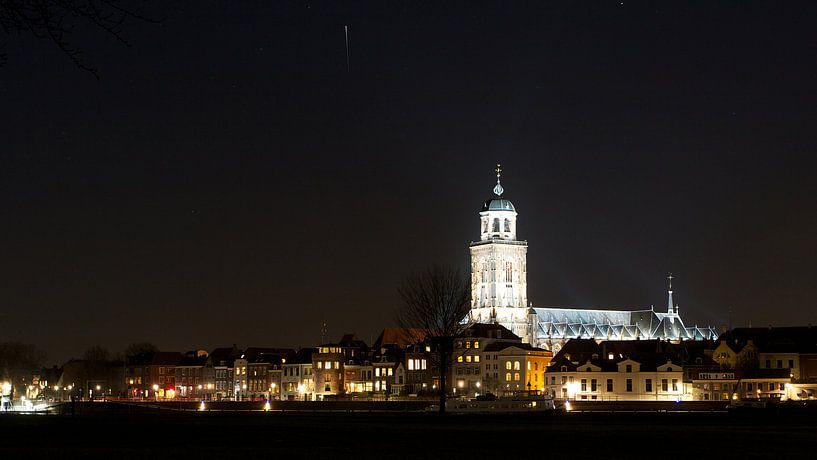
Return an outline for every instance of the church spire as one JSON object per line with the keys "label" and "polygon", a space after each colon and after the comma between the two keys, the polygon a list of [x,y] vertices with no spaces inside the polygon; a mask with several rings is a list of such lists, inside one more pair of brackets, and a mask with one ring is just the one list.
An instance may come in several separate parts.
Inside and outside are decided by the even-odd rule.
{"label": "church spire", "polygon": [[673,277],[672,273],[669,273],[667,279],[668,277],[668,308],[667,313],[671,315],[674,313],[673,299],[672,296],[673,292],[672,287],[672,281]]}
{"label": "church spire", "polygon": [[500,178],[502,170],[501,166],[498,162],[495,169],[497,180],[496,186],[494,187],[493,191],[497,196],[502,197],[500,196],[504,193],[504,189],[502,186],[500,182]]}

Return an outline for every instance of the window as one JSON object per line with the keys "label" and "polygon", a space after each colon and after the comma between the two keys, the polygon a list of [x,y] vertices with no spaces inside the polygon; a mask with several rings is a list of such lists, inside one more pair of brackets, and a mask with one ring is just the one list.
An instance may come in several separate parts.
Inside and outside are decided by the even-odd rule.
{"label": "window", "polygon": [[422,359],[421,362],[421,368],[422,370],[426,370],[426,359]]}
{"label": "window", "polygon": [[472,361],[470,354],[469,356],[464,357],[466,358],[465,361],[469,363]]}
{"label": "window", "polygon": [[627,364],[625,367],[625,372],[627,373],[631,373],[632,371],[632,366],[631,364]]}
{"label": "window", "polygon": [[672,372],[673,368],[672,370],[672,367],[668,367],[667,370],[668,372]]}
{"label": "window", "polygon": [[677,392],[678,390],[678,379],[672,379],[672,390],[673,392]]}
{"label": "window", "polygon": [[778,361],[777,359],[777,368],[781,368],[783,367],[782,364],[783,361],[779,359]]}
{"label": "window", "polygon": [[645,389],[647,393],[652,392],[652,379],[646,379],[645,382]]}
{"label": "window", "polygon": [[514,370],[520,370],[521,368],[520,362],[518,361],[514,361]]}
{"label": "window", "polygon": [[470,341],[466,341],[465,343],[466,345],[466,349],[470,349],[471,347],[471,343]]}
{"label": "window", "polygon": [[794,360],[790,360],[792,359],[788,360],[788,367],[791,369],[795,368],[794,367]]}
{"label": "window", "polygon": [[324,387],[324,391],[328,392],[332,390],[331,389],[330,383],[326,382]]}
{"label": "window", "polygon": [[414,361],[413,359],[409,359],[408,362],[408,370],[414,370]]}
{"label": "window", "polygon": [[753,387],[752,383],[747,383],[747,391],[752,391]]}
{"label": "window", "polygon": [[591,379],[591,392],[596,392],[597,390],[597,380],[595,379]]}
{"label": "window", "polygon": [[539,365],[538,367],[538,362],[534,363],[534,370],[537,371],[538,371]]}
{"label": "window", "polygon": [[626,391],[628,392],[632,392],[632,379],[626,379]]}
{"label": "window", "polygon": [[565,365],[561,366],[560,371],[563,372],[567,372],[567,366],[563,366]]}
{"label": "window", "polygon": [[662,379],[661,384],[661,388],[663,392],[668,392],[668,380],[666,379]]}
{"label": "window", "polygon": [[392,368],[388,368],[387,370],[388,376],[392,376],[393,374],[393,370]]}
{"label": "window", "polygon": [[511,373],[506,373],[505,379],[506,381],[510,381],[511,379]]}
{"label": "window", "polygon": [[506,370],[510,370],[512,367],[512,365],[510,361],[507,361],[505,366]]}
{"label": "window", "polygon": [[611,379],[607,379],[606,382],[606,391],[609,392],[613,392],[613,380]]}
{"label": "window", "polygon": [[581,379],[581,390],[582,392],[586,392],[587,390],[587,380],[585,379]]}
{"label": "window", "polygon": [[509,219],[505,219],[504,222],[504,231],[506,232],[510,232],[510,221]]}
{"label": "window", "polygon": [[507,277],[504,279],[508,282],[512,282],[513,278],[513,274],[512,263],[510,262],[506,262],[506,266],[505,271],[506,271],[505,276]]}
{"label": "window", "polygon": [[555,376],[551,376],[551,385],[555,385],[556,383],[556,378]]}
{"label": "window", "polygon": [[561,384],[564,385],[567,383],[567,378],[566,376],[562,376],[561,379]]}
{"label": "window", "polygon": [[518,373],[514,373],[514,381],[520,381],[520,374]]}
{"label": "window", "polygon": [[500,226],[499,219],[493,219],[493,224],[492,231],[495,232],[499,232],[500,230]]}
{"label": "window", "polygon": [[480,342],[476,341],[474,343],[474,348],[479,348],[479,343]]}
{"label": "window", "polygon": [[375,368],[375,376],[380,376],[380,368]]}
{"label": "window", "polygon": [[765,361],[765,367],[767,368],[771,368],[771,361],[772,360],[768,359],[766,360]]}
{"label": "window", "polygon": [[476,363],[479,363],[480,361],[480,357],[477,355],[473,357],[473,361]]}
{"label": "window", "polygon": [[335,369],[339,369],[339,362],[337,361],[335,361],[334,366],[335,364]]}
{"label": "window", "polygon": [[459,363],[463,362],[463,358],[462,356],[458,356],[457,361],[457,362],[461,362]]}

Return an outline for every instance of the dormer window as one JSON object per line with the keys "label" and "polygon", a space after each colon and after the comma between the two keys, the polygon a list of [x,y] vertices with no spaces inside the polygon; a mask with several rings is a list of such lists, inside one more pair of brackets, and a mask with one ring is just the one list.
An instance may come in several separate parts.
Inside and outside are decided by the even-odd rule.
{"label": "dormer window", "polygon": [[564,365],[562,365],[560,371],[563,372],[567,372],[567,367]]}

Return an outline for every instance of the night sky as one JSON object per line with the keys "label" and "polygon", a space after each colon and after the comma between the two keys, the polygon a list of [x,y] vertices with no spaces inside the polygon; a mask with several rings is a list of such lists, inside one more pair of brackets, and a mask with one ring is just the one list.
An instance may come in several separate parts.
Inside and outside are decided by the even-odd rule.
{"label": "night sky", "polygon": [[[130,48],[86,26],[71,37],[101,78],[77,68],[48,41],[10,36],[5,48],[9,58],[0,75],[0,338],[38,344],[57,363],[98,343],[116,352],[132,342],[149,341],[168,351],[221,346],[313,346],[326,320],[328,340],[353,331],[368,342],[393,321],[397,286],[410,273],[437,262],[469,270],[468,242],[478,238],[478,210],[492,196],[494,164],[503,163],[505,195],[518,207],[520,237],[528,240],[528,296],[535,306],[666,308],[666,272],[674,272],[675,297],[687,325],[726,325],[756,326],[817,324],[817,158],[817,3],[813,2],[447,2],[147,2],[146,11],[161,23],[132,22],[124,29]],[[346,66],[344,25],[349,25],[350,71]]]}

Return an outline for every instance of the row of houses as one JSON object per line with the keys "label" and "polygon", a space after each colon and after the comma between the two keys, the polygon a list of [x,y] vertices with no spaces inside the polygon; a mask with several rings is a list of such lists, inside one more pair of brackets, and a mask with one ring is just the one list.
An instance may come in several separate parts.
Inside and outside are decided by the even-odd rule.
{"label": "row of houses", "polygon": [[[606,340],[572,339],[554,356],[550,351],[533,347],[500,324],[473,324],[453,341],[450,366],[445,368],[450,396],[471,397],[486,393],[499,395],[524,391],[547,393],[564,400],[716,400],[770,398],[789,399],[812,399],[817,391],[817,329],[809,327],[764,328],[739,328],[722,334],[717,341]],[[439,390],[440,368],[434,344],[415,329],[386,328],[371,346],[349,333],[339,340],[312,348],[291,349],[251,347],[239,350],[236,346],[187,352],[149,352],[117,362],[68,361],[58,374],[55,369],[42,373],[29,398],[50,392],[53,397],[113,398],[184,398],[210,400],[236,399],[324,400],[341,397],[386,398],[432,395]]]}

